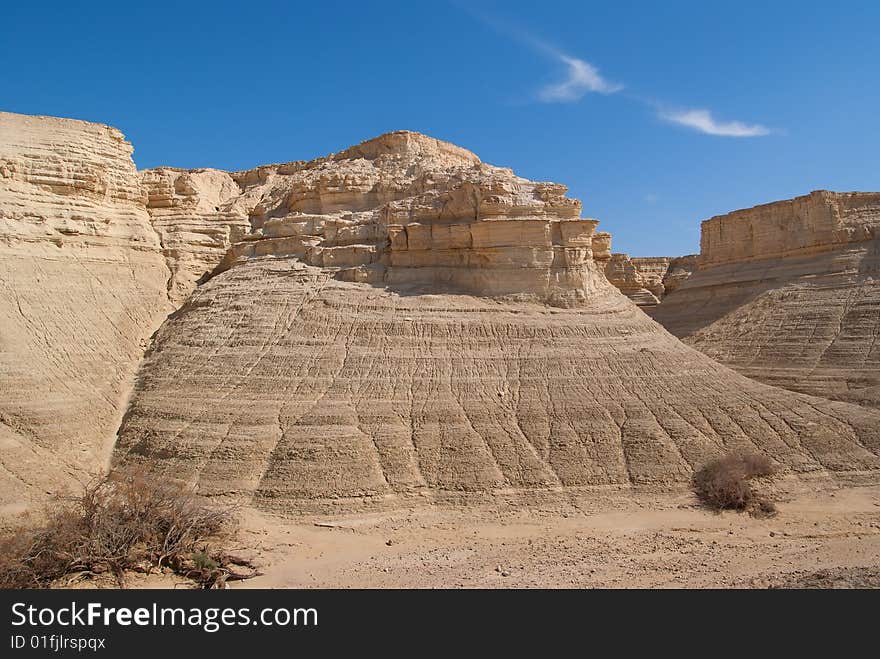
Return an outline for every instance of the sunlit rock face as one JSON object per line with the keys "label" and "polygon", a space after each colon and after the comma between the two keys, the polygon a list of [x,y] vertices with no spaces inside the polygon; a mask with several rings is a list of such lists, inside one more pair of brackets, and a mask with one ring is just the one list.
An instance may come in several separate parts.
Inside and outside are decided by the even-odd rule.
{"label": "sunlit rock face", "polygon": [[874,406],[880,405],[880,342],[876,341],[880,321],[880,193],[818,191],[805,196],[730,213],[703,222],[699,269],[650,313],[674,334],[710,356],[751,377],[780,386],[817,395]]}
{"label": "sunlit rock face", "polygon": [[209,275],[226,253],[230,246],[244,237],[251,229],[247,211],[241,199],[241,189],[229,173],[213,169],[185,170],[164,167],[140,171],[140,180],[147,197],[147,209],[151,223],[158,236],[170,273],[167,285],[169,298],[178,305]]}
{"label": "sunlit rock face", "polygon": [[131,156],[132,148],[119,131],[111,127],[73,120],[0,113],[0,462],[0,517],[19,511],[105,468],[139,360],[150,336],[171,308],[165,291],[169,273],[145,207],[145,200]]}
{"label": "sunlit rock face", "polygon": [[136,464],[192,481],[206,494],[234,496],[277,511],[334,510],[448,499],[461,493],[508,495],[564,492],[571,488],[682,484],[707,459],[736,447],[763,452],[792,473],[878,469],[880,413],[784,391],[748,380],[674,339],[607,281],[601,262],[610,258],[610,243],[559,184],[533,182],[484,163],[467,150],[415,133],[398,131],[315,161],[271,165],[229,175],[242,192],[218,207],[246,214],[250,229],[157,334],[141,366],[113,459],[118,466]]}
{"label": "sunlit rock face", "polygon": [[580,218],[581,203],[565,196],[566,188],[558,184],[533,182],[514,175],[512,171],[481,163],[477,156],[465,150],[416,133],[400,132],[384,135],[353,148],[317,161],[265,167],[233,176],[243,186],[243,200],[250,200],[253,233],[231,249],[220,269],[251,258],[293,256],[303,262],[327,270],[338,279],[392,286],[398,289],[464,293],[493,296],[517,295],[565,305],[584,299],[601,278],[591,255],[595,220]]}
{"label": "sunlit rock face", "polygon": [[681,257],[631,257],[626,254],[615,253],[604,263],[603,270],[608,280],[638,305],[642,307],[652,307],[660,303],[663,298],[681,285],[692,273],[696,266],[697,258],[695,254]]}

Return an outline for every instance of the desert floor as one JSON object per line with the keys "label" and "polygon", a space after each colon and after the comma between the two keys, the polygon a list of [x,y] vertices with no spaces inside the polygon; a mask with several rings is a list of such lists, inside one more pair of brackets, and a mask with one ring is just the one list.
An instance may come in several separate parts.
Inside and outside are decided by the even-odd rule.
{"label": "desert floor", "polygon": [[[527,508],[483,505],[474,509],[419,507],[391,512],[291,519],[245,510],[235,550],[255,558],[265,575],[231,585],[238,588],[453,588],[800,587],[880,587],[880,485],[825,484],[777,486],[778,515],[760,520],[741,513],[707,511],[687,492],[621,497],[583,496],[581,501],[538,505]],[[156,575],[130,583],[130,587],[170,587],[170,578]]]}

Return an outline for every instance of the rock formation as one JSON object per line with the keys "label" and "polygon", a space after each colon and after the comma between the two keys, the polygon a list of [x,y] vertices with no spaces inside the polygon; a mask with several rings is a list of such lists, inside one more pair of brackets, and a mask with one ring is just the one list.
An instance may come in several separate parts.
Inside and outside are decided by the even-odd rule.
{"label": "rock formation", "polygon": [[663,275],[664,297],[672,293],[676,290],[691,276],[698,266],[698,255],[693,254],[679,257],[675,257],[671,258],[668,266]]}
{"label": "rock formation", "polygon": [[780,386],[830,398],[880,406],[880,270],[880,193],[839,193],[820,191],[791,200],[772,203],[703,221],[699,270],[651,312],[666,328],[710,356],[751,377]]}
{"label": "rock formation", "polygon": [[13,513],[105,467],[135,371],[148,339],[170,309],[165,292],[168,273],[156,234],[150,226],[129,145],[117,129],[81,121],[0,113],[0,380],[0,516]]}
{"label": "rock formation", "polygon": [[174,303],[179,304],[190,294],[197,284],[215,268],[232,244],[242,239],[250,230],[248,215],[241,203],[241,189],[230,174],[217,170],[207,169],[188,171],[165,167],[141,171],[140,178],[147,196],[147,209],[152,224],[158,235],[171,275],[168,281],[168,294]]}
{"label": "rock formation", "polygon": [[[687,480],[695,466],[733,447],[762,451],[790,472],[880,470],[880,412],[777,389],[746,379],[673,338],[607,281],[611,242],[559,184],[533,182],[482,162],[469,151],[416,133],[394,132],[324,158],[235,172],[162,168],[136,174],[129,146],[116,129],[78,121],[0,114],[0,390],[0,515],[4,516],[104,467],[118,428],[114,461],[189,479],[207,494],[237,496],[267,508],[288,511],[389,503],[417,494],[437,501],[461,492],[558,492],[567,487],[668,484]],[[688,270],[672,263],[661,279],[665,291]],[[151,341],[147,339],[169,311],[179,304]]]}
{"label": "rock formation", "polygon": [[796,394],[748,380],[674,339],[606,281],[599,267],[610,245],[560,185],[533,182],[484,163],[468,151],[416,133],[398,131],[315,161],[273,165],[231,175],[242,193],[219,207],[243,209],[253,230],[232,247],[212,275],[160,329],[141,366],[114,456],[117,465],[136,464],[192,480],[205,494],[239,496],[262,507],[291,511],[391,504],[414,494],[438,501],[457,492],[533,492],[580,486],[666,484],[684,481],[707,459],[735,447],[761,451],[792,472],[880,469],[880,412]]}
{"label": "rock formation", "polygon": [[606,260],[599,259],[608,280],[638,305],[645,307],[651,307],[659,304],[664,297],[682,284],[691,274],[696,267],[696,254],[680,257],[631,257],[623,253],[614,253]]}

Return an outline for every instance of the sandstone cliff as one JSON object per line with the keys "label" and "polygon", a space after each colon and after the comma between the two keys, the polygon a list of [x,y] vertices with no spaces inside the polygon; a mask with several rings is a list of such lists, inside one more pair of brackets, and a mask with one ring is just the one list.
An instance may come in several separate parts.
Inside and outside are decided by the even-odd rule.
{"label": "sandstone cliff", "polygon": [[0,516],[14,512],[105,466],[137,365],[150,336],[170,308],[165,292],[168,273],[156,234],[150,226],[129,145],[117,129],[81,121],[0,113],[0,380]]}
{"label": "sandstone cliff", "polygon": [[[759,450],[791,472],[880,469],[880,412],[775,389],[743,378],[671,337],[607,281],[611,242],[560,184],[529,181],[453,145],[411,132],[391,133],[318,160],[271,165],[235,173],[164,168],[135,173],[129,143],[113,128],[78,121],[0,114],[0,290],[5,302],[0,320],[0,499],[4,516],[104,466],[118,427],[115,461],[190,479],[206,494],[235,496],[281,511],[396,504],[410,495],[440,501],[458,492],[535,493],[574,487],[666,484],[685,481],[704,460],[735,447]],[[665,292],[684,279],[690,264],[670,262],[660,280]],[[184,304],[164,322],[132,378],[152,330],[179,302]]]}
{"label": "sandstone cliff", "polygon": [[798,391],[876,406],[880,404],[880,278],[880,193],[839,193],[820,191],[796,199],[768,204],[704,221],[698,271],[650,313],[669,330],[707,354],[749,376]]}
{"label": "sandstone cliff", "polygon": [[212,275],[162,327],[143,362],[115,453],[116,464],[137,464],[192,480],[206,494],[242,497],[264,507],[288,511],[391,504],[413,495],[439,501],[456,492],[533,492],[580,486],[665,484],[684,481],[704,460],[736,446],[761,451],[791,471],[880,469],[880,412],[791,393],[747,380],[674,339],[609,284],[599,267],[610,246],[561,185],[533,182],[484,163],[468,151],[416,133],[398,131],[316,161],[273,165],[231,175],[242,193],[228,204],[246,211],[253,231],[232,247]]}

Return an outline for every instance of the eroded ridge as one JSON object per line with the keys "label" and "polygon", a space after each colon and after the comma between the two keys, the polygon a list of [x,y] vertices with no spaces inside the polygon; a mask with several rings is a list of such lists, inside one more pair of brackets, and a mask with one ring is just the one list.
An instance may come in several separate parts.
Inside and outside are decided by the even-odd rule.
{"label": "eroded ridge", "polygon": [[880,405],[880,256],[880,193],[837,193],[822,191],[788,201],[778,202],[714,218],[703,223],[702,251],[698,269],[681,287],[650,312],[666,328],[710,356],[753,378],[795,390],[872,406]]}
{"label": "eroded ridge", "polygon": [[141,367],[135,393],[118,437],[116,464],[136,464],[190,479],[205,493],[241,497],[263,507],[288,512],[398,502],[409,494],[440,500],[455,493],[562,492],[571,487],[665,485],[686,482],[696,466],[730,449],[745,448],[765,453],[788,472],[876,470],[880,465],[880,413],[785,391],[750,381],[675,340],[608,282],[596,261],[609,247],[593,220],[580,217],[580,203],[565,196],[564,186],[532,182],[483,163],[469,152],[416,133],[390,134],[318,161],[270,166],[232,175],[242,190],[253,231],[231,248],[212,276],[162,328]]}
{"label": "eroded ridge", "polygon": [[150,225],[129,145],[117,129],[81,121],[0,113],[0,382],[0,516],[18,511],[105,467],[135,371],[149,337],[170,310],[165,290],[168,273],[157,236]]}

